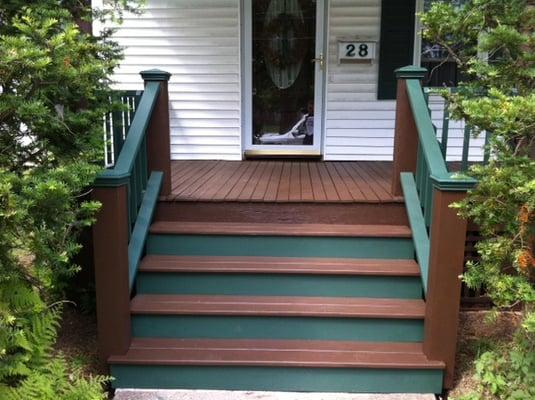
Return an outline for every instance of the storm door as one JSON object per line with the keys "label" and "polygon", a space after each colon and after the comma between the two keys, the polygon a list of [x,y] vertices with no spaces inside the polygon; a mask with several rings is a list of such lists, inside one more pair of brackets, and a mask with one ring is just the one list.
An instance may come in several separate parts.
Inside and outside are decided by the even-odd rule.
{"label": "storm door", "polygon": [[324,0],[251,0],[246,8],[245,17],[249,19],[249,28],[245,31],[250,34],[244,38],[249,42],[245,52],[249,59],[244,61],[249,69],[246,75],[249,81],[244,86],[244,90],[250,90],[249,98],[244,102],[247,106],[245,112],[251,113],[244,118],[248,126],[244,127],[246,151],[250,153],[298,155],[302,154],[319,155],[322,129],[323,85],[323,76],[325,65],[323,50],[323,31]]}

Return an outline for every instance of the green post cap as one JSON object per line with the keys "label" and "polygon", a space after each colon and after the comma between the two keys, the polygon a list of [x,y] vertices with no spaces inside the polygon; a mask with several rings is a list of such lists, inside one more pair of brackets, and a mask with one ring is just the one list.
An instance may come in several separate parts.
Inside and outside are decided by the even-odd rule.
{"label": "green post cap", "polygon": [[395,75],[397,79],[423,79],[427,73],[428,72],[426,68],[410,65],[412,66],[406,66],[395,70]]}
{"label": "green post cap", "polygon": [[169,81],[171,74],[168,72],[157,69],[153,69],[149,70],[141,71],[140,74],[142,77],[144,81]]}

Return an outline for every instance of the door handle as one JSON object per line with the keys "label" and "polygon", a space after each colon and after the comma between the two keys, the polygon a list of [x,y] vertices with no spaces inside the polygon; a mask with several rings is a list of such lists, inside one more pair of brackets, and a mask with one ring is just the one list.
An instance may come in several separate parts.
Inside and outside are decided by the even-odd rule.
{"label": "door handle", "polygon": [[324,69],[325,63],[323,52],[322,54],[321,52],[318,58],[314,58],[310,61],[314,63],[319,63],[320,68],[323,72]]}

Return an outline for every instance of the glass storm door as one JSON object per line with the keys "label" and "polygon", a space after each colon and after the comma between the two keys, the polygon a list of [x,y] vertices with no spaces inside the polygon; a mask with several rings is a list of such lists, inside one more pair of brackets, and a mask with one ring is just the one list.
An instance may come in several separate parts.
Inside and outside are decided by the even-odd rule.
{"label": "glass storm door", "polygon": [[322,126],[323,84],[324,59],[323,54],[323,0],[251,0],[249,7],[250,35],[249,52],[249,66],[250,70],[249,87],[251,92],[249,109],[251,114],[246,120],[250,126],[246,128],[246,150],[252,152],[294,155],[305,154],[319,154]]}

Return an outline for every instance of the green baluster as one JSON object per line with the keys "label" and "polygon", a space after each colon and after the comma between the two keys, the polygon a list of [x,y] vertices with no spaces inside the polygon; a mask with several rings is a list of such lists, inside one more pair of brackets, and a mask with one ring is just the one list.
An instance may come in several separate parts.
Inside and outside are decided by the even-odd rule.
{"label": "green baluster", "polygon": [[469,149],[470,144],[471,130],[470,126],[466,124],[465,127],[464,132],[463,145],[462,156],[461,171],[467,171],[468,167]]}
{"label": "green baluster", "polygon": [[445,100],[444,107],[443,124],[442,128],[441,143],[441,148],[444,159],[446,159],[447,155],[447,150],[449,134],[449,123],[450,121],[449,102]]}

